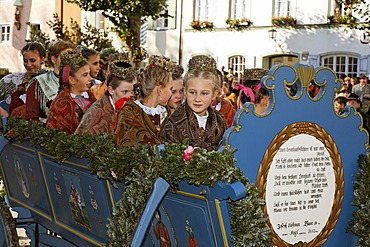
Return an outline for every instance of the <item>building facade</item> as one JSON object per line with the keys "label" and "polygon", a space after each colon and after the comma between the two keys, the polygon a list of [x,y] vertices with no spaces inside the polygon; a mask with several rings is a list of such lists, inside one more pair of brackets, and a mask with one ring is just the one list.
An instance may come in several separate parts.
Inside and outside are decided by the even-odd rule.
{"label": "building facade", "polygon": [[[217,60],[219,68],[223,66],[232,68],[241,76],[244,68],[253,68],[258,67],[269,68],[278,63],[292,64],[298,63],[316,66],[326,65],[330,67],[340,75],[357,76],[361,73],[370,74],[370,45],[360,43],[360,37],[364,32],[347,28],[339,23],[351,19],[351,9],[339,4],[334,0],[313,0],[309,1],[299,0],[196,0],[189,1],[179,0],[168,0],[168,9],[164,13],[164,17],[154,21],[150,20],[148,27],[145,46],[150,54],[161,54],[169,57],[186,68],[187,61],[194,55],[205,54],[211,55]],[[249,28],[239,31],[227,27],[226,19],[236,20],[234,19],[244,20],[243,24],[247,25],[245,19],[249,19],[253,23]],[[210,31],[206,29],[198,31],[189,25],[195,20],[213,22],[214,28]],[[276,25],[272,25],[272,18],[277,18]],[[290,26],[288,20],[292,20],[294,25]]]}
{"label": "building facade", "polygon": [[46,22],[53,20],[53,14],[56,13],[65,25],[69,26],[71,18],[78,23],[81,23],[81,11],[76,5],[68,3],[64,0],[0,0],[0,68],[4,68],[8,69],[12,72],[23,71],[24,69],[20,51],[25,44],[27,39],[29,39],[31,28],[35,28],[40,29],[48,34],[50,38],[54,38],[54,34]]}
{"label": "building facade", "polygon": [[[359,41],[363,31],[349,29],[336,21],[335,16],[339,20],[347,20],[350,9],[345,6],[338,4],[336,0],[314,0],[308,1],[298,0],[167,0],[168,7],[162,14],[164,16],[154,21],[150,19],[142,28],[142,44],[147,50],[149,54],[161,54],[169,57],[186,68],[187,62],[193,55],[208,54],[215,58],[219,67],[232,68],[241,78],[244,68],[269,68],[278,63],[293,64],[298,63],[319,66],[323,65],[331,67],[336,73],[351,76],[357,76],[361,73],[370,74],[370,45],[364,44]],[[39,28],[53,37],[54,34],[46,23],[53,19],[53,14],[57,13],[65,25],[69,26],[71,18],[82,26],[85,20],[99,28],[104,29],[108,28],[112,25],[97,12],[93,13],[82,11],[76,5],[68,3],[64,0],[0,0],[0,68],[4,67],[14,71],[24,71],[20,51],[30,33],[30,24]],[[207,29],[197,30],[190,25],[194,20],[211,22],[214,26],[211,30]],[[231,29],[226,22],[227,19],[240,21],[243,25],[247,25],[246,18],[253,24],[240,30]],[[116,38],[113,44],[118,48],[122,47],[123,43]],[[277,25],[272,25],[272,18],[278,18]],[[20,26],[19,31],[16,22],[18,17]],[[293,20],[293,25],[289,25],[289,20]],[[111,37],[116,36],[111,32]],[[17,7],[19,3],[23,6]]]}

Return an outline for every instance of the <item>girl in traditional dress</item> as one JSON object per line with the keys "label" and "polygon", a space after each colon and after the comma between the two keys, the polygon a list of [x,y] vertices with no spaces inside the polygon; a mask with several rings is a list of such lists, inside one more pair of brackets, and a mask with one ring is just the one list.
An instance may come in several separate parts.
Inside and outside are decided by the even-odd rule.
{"label": "girl in traditional dress", "polygon": [[[0,81],[0,117],[9,117],[9,108],[11,101],[11,95],[19,89],[21,92],[21,88],[23,88],[23,94],[25,91],[25,87],[30,79],[36,75],[46,72],[42,70],[42,65],[46,58],[46,52],[44,47],[40,43],[34,42],[27,43],[22,49],[21,53],[23,57],[23,64],[27,72],[17,72],[4,76]],[[16,108],[16,106],[13,107]]]}
{"label": "girl in traditional dress", "polygon": [[172,114],[167,121],[161,133],[161,137],[162,141],[180,143],[186,139],[190,139],[193,143],[193,145],[204,148],[208,150],[216,150],[221,147],[223,135],[227,127],[225,119],[220,113],[211,106],[212,101],[218,95],[220,88],[219,76],[216,70],[216,61],[211,57],[201,55],[191,58],[188,64],[188,71],[184,78],[185,86],[186,102],[179,106]]}
{"label": "girl in traditional dress", "polygon": [[106,89],[107,89],[107,85],[101,81],[97,79],[98,74],[100,70],[100,54],[96,50],[85,47],[81,46],[76,46],[81,50],[83,57],[87,60],[90,67],[91,85],[91,91],[93,95],[94,95],[96,99],[100,99],[103,95]]}
{"label": "girl in traditional dress", "polygon": [[244,78],[243,84],[236,84],[235,87],[239,92],[237,104],[237,109],[241,109],[246,102],[250,102],[254,103],[255,101],[255,93],[261,88],[260,81],[261,80],[263,76],[267,75],[268,71],[267,69],[257,68],[254,68],[250,69],[245,69],[244,72]]}
{"label": "girl in traditional dress", "polygon": [[110,136],[113,137],[114,128],[117,112],[121,106],[120,102],[126,102],[134,96],[134,85],[136,82],[135,73],[136,75],[136,69],[132,67],[132,62],[127,53],[118,53],[110,63],[107,84],[108,82],[108,88],[102,98],[98,100],[87,110],[74,134],[84,134],[82,133],[95,134],[106,133]]}
{"label": "girl in traditional dress", "polygon": [[254,112],[258,115],[262,115],[265,113],[269,106],[270,102],[270,98],[269,93],[267,89],[261,87],[256,93],[255,96],[254,108]]}
{"label": "girl in traditional dress", "polygon": [[[222,114],[225,118],[228,127],[231,127],[233,123],[236,111],[233,106],[231,102],[226,98],[222,97],[222,93],[221,90],[217,90],[217,94],[215,98],[212,101],[212,107],[214,108]],[[221,71],[217,70],[216,71],[219,76],[219,88],[223,88],[222,87],[222,83],[221,85],[223,75]]]}
{"label": "girl in traditional dress", "polygon": [[172,113],[177,107],[183,103],[184,99],[184,86],[183,79],[182,75],[184,71],[183,67],[180,65],[175,65],[172,74],[173,85],[172,90],[172,95],[168,102],[168,107],[169,113],[168,115],[172,114]]}
{"label": "girl in traditional dress", "polygon": [[107,49],[103,49],[100,53],[100,58],[99,62],[100,66],[100,70],[98,74],[96,79],[102,82],[97,84],[96,84],[91,87],[90,89],[91,91],[97,99],[100,99],[104,94],[107,89],[107,81],[108,69],[110,62],[110,61],[116,59],[113,57],[117,55],[115,54],[121,54],[114,48],[105,48]]}
{"label": "girl in traditional dress", "polygon": [[161,143],[159,136],[160,130],[165,120],[161,125],[161,116],[166,110],[161,106],[165,106],[171,96],[172,82],[171,73],[173,68],[173,64],[171,60],[162,56],[152,55],[149,59],[149,65],[144,69],[141,72],[137,79],[138,81],[135,88],[137,88],[137,99],[126,102],[118,113],[118,121],[114,136],[117,146],[133,146],[137,144],[157,144]]}
{"label": "girl in traditional dress", "polygon": [[81,121],[83,115],[86,111],[96,99],[89,90],[91,83],[90,69],[87,60],[82,55],[80,50],[74,49],[75,50],[68,51],[62,54],[61,59],[61,67],[60,78],[62,89],[53,101],[50,107],[46,122],[46,127],[52,129],[59,129],[69,134],[73,134]]}
{"label": "girl in traditional dress", "polygon": [[17,116],[21,117],[25,119],[30,119],[36,121],[41,121],[45,123],[47,114],[52,100],[57,96],[59,89],[59,84],[60,58],[61,54],[67,51],[74,49],[74,45],[68,42],[61,40],[59,40],[52,43],[49,48],[48,53],[47,62],[53,69],[32,79],[27,87],[26,94],[26,102],[17,108],[12,112],[12,116]]}

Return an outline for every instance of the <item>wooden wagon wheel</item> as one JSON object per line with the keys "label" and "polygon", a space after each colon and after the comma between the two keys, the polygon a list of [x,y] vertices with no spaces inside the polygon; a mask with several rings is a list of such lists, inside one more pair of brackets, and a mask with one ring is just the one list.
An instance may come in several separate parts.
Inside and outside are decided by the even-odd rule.
{"label": "wooden wagon wheel", "polygon": [[9,206],[5,203],[4,197],[0,196],[0,246],[5,247],[19,247],[19,240],[16,229],[16,225],[15,221],[12,216]]}

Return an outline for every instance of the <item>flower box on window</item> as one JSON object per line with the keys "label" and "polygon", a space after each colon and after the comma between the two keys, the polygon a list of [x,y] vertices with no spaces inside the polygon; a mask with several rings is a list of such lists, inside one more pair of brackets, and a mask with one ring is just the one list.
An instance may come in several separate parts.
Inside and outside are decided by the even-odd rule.
{"label": "flower box on window", "polygon": [[229,18],[225,21],[227,25],[229,30],[242,31],[248,29],[253,23],[252,21],[246,18],[238,19],[231,19]]}
{"label": "flower box on window", "polygon": [[207,31],[211,31],[213,30],[215,26],[214,26],[213,22],[209,21],[203,21],[197,20],[193,20],[190,24],[190,25],[193,29],[197,31],[201,31],[205,30]]}
{"label": "flower box on window", "polygon": [[273,17],[271,21],[273,26],[278,27],[294,27],[296,24],[296,19],[290,16],[285,16],[287,17]]}
{"label": "flower box on window", "polygon": [[356,19],[355,17],[350,14],[346,14],[348,15],[332,15],[327,17],[328,21],[328,23],[335,24],[351,24],[355,23]]}

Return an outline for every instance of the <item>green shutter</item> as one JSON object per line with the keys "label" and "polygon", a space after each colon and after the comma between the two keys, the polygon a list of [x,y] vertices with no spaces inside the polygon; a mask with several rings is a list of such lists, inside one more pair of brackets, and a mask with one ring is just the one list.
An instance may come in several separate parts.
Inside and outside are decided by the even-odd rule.
{"label": "green shutter", "polygon": [[175,0],[168,0],[168,14],[172,17],[168,17],[168,28],[171,29],[176,29],[176,6],[177,1]]}
{"label": "green shutter", "polygon": [[153,21],[152,17],[148,17],[148,30],[153,30]]}

